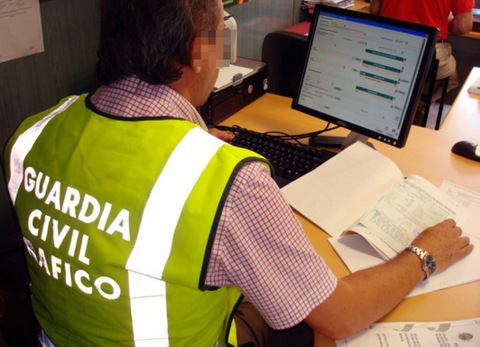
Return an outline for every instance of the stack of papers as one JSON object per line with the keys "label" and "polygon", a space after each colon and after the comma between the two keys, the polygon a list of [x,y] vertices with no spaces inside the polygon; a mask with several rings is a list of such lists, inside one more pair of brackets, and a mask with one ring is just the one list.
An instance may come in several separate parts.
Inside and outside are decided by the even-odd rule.
{"label": "stack of papers", "polygon": [[477,94],[475,95],[480,95],[480,76],[468,89],[468,93]]}
{"label": "stack of papers", "polygon": [[254,72],[254,69],[249,68],[231,64],[230,65],[219,70],[219,74],[217,78],[216,82],[214,86],[214,92],[225,88],[235,83],[239,83],[247,76]]}
{"label": "stack of papers", "polygon": [[318,3],[330,6],[342,8],[346,8],[354,6],[355,1],[353,0],[304,0],[302,6],[304,8],[314,8],[316,3]]}
{"label": "stack of papers", "polygon": [[478,212],[480,208],[480,193],[445,181],[440,189],[419,176],[415,175],[405,178],[393,161],[363,143],[356,142],[319,167],[282,188],[283,193],[291,206],[333,237],[328,240],[351,272],[374,266],[386,261],[405,249],[421,231],[448,218],[453,218],[463,230],[463,234],[469,236],[475,247],[473,252],[446,270],[431,277],[428,281],[424,281],[411,292],[410,296],[417,295],[473,281],[480,279],[480,234],[478,227]]}
{"label": "stack of papers", "polygon": [[366,329],[343,340],[336,340],[336,347],[365,347],[363,346],[376,347],[393,346],[398,347],[421,346],[435,347],[456,346],[480,346],[480,317],[474,319],[453,321],[435,322],[406,322],[384,323],[377,323]]}

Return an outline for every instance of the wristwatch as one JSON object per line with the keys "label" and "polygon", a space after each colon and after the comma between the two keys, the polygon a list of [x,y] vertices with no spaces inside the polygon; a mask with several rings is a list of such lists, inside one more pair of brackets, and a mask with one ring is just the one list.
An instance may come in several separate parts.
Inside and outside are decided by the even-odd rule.
{"label": "wristwatch", "polygon": [[406,249],[414,253],[421,259],[423,263],[422,268],[426,275],[425,279],[429,277],[435,272],[436,268],[436,262],[435,258],[426,251],[425,251],[418,247],[414,246],[410,246]]}

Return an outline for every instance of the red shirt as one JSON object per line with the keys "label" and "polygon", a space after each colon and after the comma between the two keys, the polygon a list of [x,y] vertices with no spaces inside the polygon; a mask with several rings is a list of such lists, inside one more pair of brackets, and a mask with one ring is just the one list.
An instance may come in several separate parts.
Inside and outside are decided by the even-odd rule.
{"label": "red shirt", "polygon": [[379,15],[383,16],[436,27],[440,29],[438,40],[442,40],[448,38],[448,19],[450,12],[455,15],[472,11],[474,4],[474,0],[375,0],[382,4]]}

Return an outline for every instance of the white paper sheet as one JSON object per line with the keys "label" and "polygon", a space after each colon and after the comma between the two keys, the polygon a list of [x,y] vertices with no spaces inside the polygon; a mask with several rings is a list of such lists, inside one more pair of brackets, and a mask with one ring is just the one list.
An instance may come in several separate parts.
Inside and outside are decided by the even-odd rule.
{"label": "white paper sheet", "polygon": [[395,164],[387,157],[379,154],[363,143],[357,142],[347,148],[319,167],[282,188],[282,192],[291,206],[332,236],[337,237],[352,225],[372,207],[391,186],[403,180],[403,175]]}
{"label": "white paper sheet", "polygon": [[39,0],[0,0],[0,63],[14,59],[44,51],[42,27],[41,22],[40,9]]}
{"label": "white paper sheet", "polygon": [[[472,242],[475,246],[474,251],[470,254],[456,263],[446,270],[435,274],[427,280],[422,282],[413,289],[406,297],[411,297],[462,284],[480,280],[480,267],[477,265],[480,264],[480,242],[475,238],[471,238]],[[351,272],[354,272],[384,263],[384,260],[380,256],[364,238],[357,234],[343,236],[339,238],[330,238],[329,241],[336,252],[340,254],[343,261]]]}
{"label": "white paper sheet", "polygon": [[420,347],[472,346],[480,346],[480,318],[474,318],[476,319],[440,322],[408,322],[380,323],[374,324],[370,327],[346,339],[336,341],[337,347],[383,347],[387,346],[404,347],[409,347],[413,346]]}
{"label": "white paper sheet", "polygon": [[216,82],[214,86],[214,90],[220,90],[230,85],[234,82],[233,80],[234,76],[238,75],[241,76],[239,80],[240,81],[246,76],[253,72],[253,69],[231,64],[230,66],[220,69]]}
{"label": "white paper sheet", "polygon": [[[457,218],[457,224],[462,227],[463,233],[468,236],[475,247],[472,253],[459,261],[443,272],[436,273],[426,281],[424,281],[411,291],[408,296],[414,296],[462,284],[480,280],[480,241],[480,229],[478,226],[478,219],[480,215],[480,194],[447,181],[442,182],[441,190],[462,206],[459,209],[460,213]],[[350,271],[353,272],[381,264],[384,260],[364,238],[357,234],[353,234],[329,239],[330,244],[341,257],[343,261]]]}

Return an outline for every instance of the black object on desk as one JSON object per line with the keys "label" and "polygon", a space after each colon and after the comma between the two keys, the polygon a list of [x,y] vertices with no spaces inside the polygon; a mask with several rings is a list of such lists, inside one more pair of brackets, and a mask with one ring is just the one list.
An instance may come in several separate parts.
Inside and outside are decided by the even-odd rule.
{"label": "black object on desk", "polygon": [[299,144],[292,143],[275,136],[261,133],[236,126],[231,127],[219,126],[218,129],[230,131],[236,135],[230,144],[249,149],[265,157],[273,165],[276,177],[275,180],[281,188],[285,185],[311,171],[333,157],[337,153],[326,150],[322,150]]}
{"label": "black object on desk", "polygon": [[225,119],[241,109],[265,93],[267,89],[267,68],[265,63],[249,59],[239,57],[234,65],[253,69],[253,72],[247,75],[237,74],[232,78],[232,83],[222,89],[212,91],[206,103],[197,109],[207,125],[216,125]]}
{"label": "black object on desk", "polygon": [[469,141],[459,141],[452,147],[451,151],[456,154],[464,157],[470,159],[480,162],[480,145],[474,143]]}

